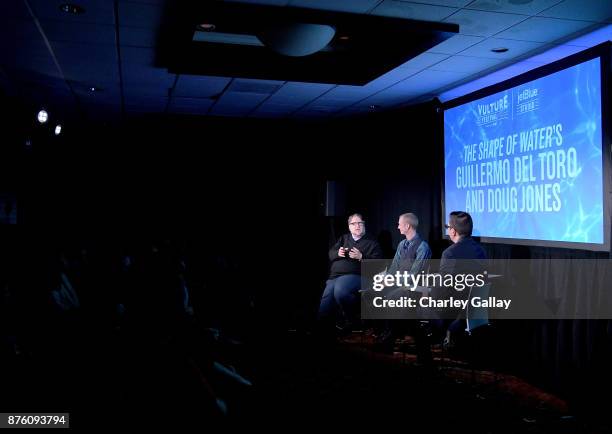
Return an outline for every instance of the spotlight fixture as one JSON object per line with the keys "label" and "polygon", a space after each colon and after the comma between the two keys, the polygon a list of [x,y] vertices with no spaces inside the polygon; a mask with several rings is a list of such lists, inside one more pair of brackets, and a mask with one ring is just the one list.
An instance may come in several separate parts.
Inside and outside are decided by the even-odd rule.
{"label": "spotlight fixture", "polygon": [[505,47],[497,47],[490,50],[491,51],[495,53],[504,53],[508,51],[509,51],[509,49]]}
{"label": "spotlight fixture", "polygon": [[61,131],[62,131],[62,127],[61,124],[57,124],[59,125],[56,125],[54,132],[56,136],[60,135]]}
{"label": "spotlight fixture", "polygon": [[215,24],[209,23],[202,23],[197,26],[197,30],[198,29],[202,31],[206,31],[210,32],[215,30],[216,28]]}
{"label": "spotlight fixture", "polygon": [[38,112],[37,117],[38,122],[42,124],[46,123],[48,120],[48,113],[43,109]]}
{"label": "spotlight fixture", "polygon": [[78,5],[70,3],[67,3],[60,5],[59,9],[63,12],[68,14],[79,15],[77,14],[82,14],[86,11],[85,10],[84,8]]}

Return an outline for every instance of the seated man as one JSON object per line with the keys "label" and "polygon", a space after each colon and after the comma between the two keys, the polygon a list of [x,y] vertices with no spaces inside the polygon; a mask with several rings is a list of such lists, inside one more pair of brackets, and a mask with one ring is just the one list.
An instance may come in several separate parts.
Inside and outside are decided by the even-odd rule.
{"label": "seated man", "polygon": [[[443,276],[451,275],[455,276],[470,274],[474,275],[483,273],[486,267],[486,255],[483,248],[472,238],[473,222],[471,217],[468,213],[461,211],[452,211],[449,216],[448,222],[445,226],[450,240],[453,244],[443,251],[440,263],[439,274]],[[460,308],[445,308],[443,312],[428,308],[419,310],[419,317],[429,320],[429,325],[432,329],[437,329],[442,335],[446,334],[445,345],[451,340],[451,332],[459,332],[465,329],[465,322],[463,318],[464,311]],[[430,297],[436,299],[448,299],[452,297],[456,299],[464,299],[468,297],[469,291],[453,287],[438,286],[431,288]],[[430,344],[429,339],[432,333],[422,332],[416,336],[417,349],[426,364],[431,362]]]}
{"label": "seated man", "polygon": [[398,271],[402,272],[406,271],[410,274],[417,274],[427,269],[428,261],[432,255],[431,250],[427,242],[421,239],[417,232],[419,221],[417,216],[412,213],[401,214],[398,220],[398,229],[405,238],[398,245],[395,255],[391,264],[387,271],[388,274],[394,274]]}
{"label": "seated man", "polygon": [[344,323],[341,327],[347,329],[351,327],[356,318],[356,307],[358,300],[358,292],[361,288],[361,261],[365,259],[382,259],[382,249],[375,239],[366,235],[365,222],[360,214],[353,214],[348,219],[349,233],[342,236],[329,251],[329,256],[331,263],[331,270],[321,300],[319,311],[319,319],[324,323],[330,324],[335,318],[336,313],[340,314]]}
{"label": "seated man", "polygon": [[[423,271],[427,271],[429,260],[432,255],[431,249],[426,241],[422,240],[417,231],[419,222],[417,216],[412,213],[406,213],[399,216],[398,223],[398,229],[405,238],[398,245],[396,253],[390,266],[387,270],[387,274],[393,274],[406,272],[410,274],[415,275]],[[382,344],[384,350],[391,350],[398,331],[398,326],[397,321],[387,321],[385,325],[385,329],[379,337],[378,341]],[[398,299],[403,296],[410,295],[410,290],[407,288],[400,288],[394,287],[385,290],[385,297],[389,299]]]}
{"label": "seated man", "polygon": [[[449,223],[445,225],[449,238],[453,244],[443,251],[440,264],[440,274],[444,275],[449,274],[455,275],[460,274],[472,274],[474,275],[483,273],[486,267],[486,254],[481,245],[472,238],[473,225],[473,221],[469,213],[461,211],[454,211],[449,214]],[[464,312],[458,311],[452,315],[458,319],[447,321],[447,340],[450,340],[450,332],[459,332],[465,329],[465,322],[461,319]],[[440,288],[435,288],[431,293],[432,297],[445,298],[452,295],[457,298],[458,292],[451,289],[444,290]],[[464,297],[468,296],[467,291],[462,291],[459,296]]]}

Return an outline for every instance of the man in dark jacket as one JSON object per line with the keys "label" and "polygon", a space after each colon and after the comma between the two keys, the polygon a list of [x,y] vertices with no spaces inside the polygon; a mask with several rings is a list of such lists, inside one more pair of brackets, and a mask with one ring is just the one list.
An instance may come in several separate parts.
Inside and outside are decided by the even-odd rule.
{"label": "man in dark jacket", "polygon": [[[448,223],[445,225],[449,238],[453,244],[443,251],[441,258],[439,273],[443,275],[472,275],[483,274],[486,268],[486,253],[480,244],[472,238],[473,220],[469,213],[461,211],[454,211],[449,214]],[[444,316],[448,319],[442,322],[446,332],[445,345],[450,345],[452,338],[452,334],[461,334],[465,328],[464,312],[460,309],[447,309]],[[432,288],[431,296],[440,299],[452,297],[459,298],[467,298],[470,292],[464,288],[461,292],[453,288],[438,288]]]}
{"label": "man in dark jacket", "polygon": [[[443,275],[474,274],[483,273],[486,267],[486,254],[481,245],[472,238],[473,222],[469,213],[461,211],[454,211],[449,214],[449,222],[445,225],[449,238],[453,244],[444,250],[441,257],[439,274]],[[443,296],[458,295],[452,289],[445,294],[439,294],[431,293],[435,296]]]}
{"label": "man in dark jacket", "polygon": [[356,306],[359,298],[358,293],[361,287],[361,261],[367,259],[382,259],[382,249],[375,239],[366,235],[365,222],[361,214],[353,214],[347,219],[350,233],[343,235],[329,251],[331,266],[330,276],[326,283],[325,289],[322,296],[319,312],[319,319],[324,322],[331,322],[335,317],[336,313],[340,314],[345,322],[343,328],[349,328],[356,318]]}

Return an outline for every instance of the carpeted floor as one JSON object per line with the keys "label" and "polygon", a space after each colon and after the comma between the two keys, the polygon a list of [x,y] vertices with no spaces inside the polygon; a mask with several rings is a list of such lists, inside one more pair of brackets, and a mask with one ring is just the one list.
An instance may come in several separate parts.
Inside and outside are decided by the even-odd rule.
{"label": "carpeted floor", "polygon": [[269,424],[284,423],[287,428],[305,425],[323,427],[332,424],[343,428],[394,427],[409,429],[413,432],[437,432],[448,431],[476,433],[558,433],[608,432],[604,427],[596,428],[588,427],[572,415],[564,401],[529,384],[516,377],[488,371],[474,371],[458,360],[446,359],[440,364],[439,354],[434,353],[435,365],[433,369],[418,366],[408,344],[405,351],[383,354],[372,351],[370,336],[352,335],[335,345],[319,346],[305,337],[289,334],[282,343],[271,344],[269,348],[259,353],[257,369],[254,373],[256,402],[249,415],[252,419]]}

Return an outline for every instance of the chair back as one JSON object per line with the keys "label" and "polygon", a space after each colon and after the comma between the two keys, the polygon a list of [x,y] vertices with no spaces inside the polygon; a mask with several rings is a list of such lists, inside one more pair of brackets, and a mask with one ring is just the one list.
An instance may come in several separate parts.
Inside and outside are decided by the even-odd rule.
{"label": "chair back", "polygon": [[481,306],[477,307],[472,306],[472,300],[477,297],[481,300],[487,300],[489,296],[491,288],[491,283],[487,283],[481,287],[473,286],[470,289],[468,303],[466,311],[466,318],[467,326],[466,331],[469,335],[478,328],[489,324],[489,316],[488,307]]}

